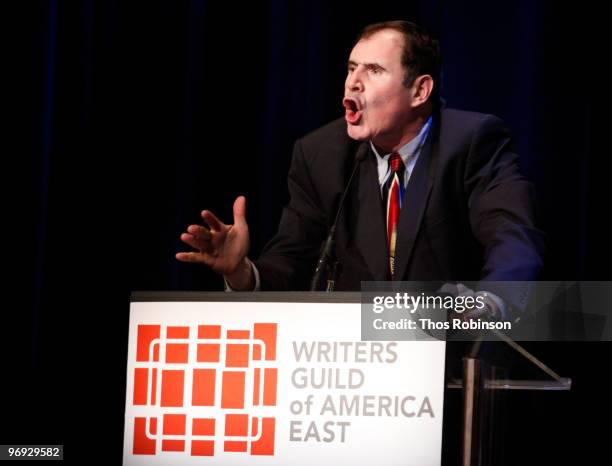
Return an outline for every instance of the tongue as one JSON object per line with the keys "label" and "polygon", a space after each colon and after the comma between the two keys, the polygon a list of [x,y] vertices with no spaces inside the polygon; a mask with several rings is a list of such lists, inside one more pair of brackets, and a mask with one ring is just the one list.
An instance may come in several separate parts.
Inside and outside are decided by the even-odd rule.
{"label": "tongue", "polygon": [[344,99],[343,104],[345,108],[345,118],[349,124],[353,124],[357,123],[361,117],[362,112],[358,108],[356,102],[350,99]]}
{"label": "tongue", "polygon": [[345,112],[345,118],[349,124],[355,124],[360,120],[362,112],[360,111],[354,111],[350,109],[347,108]]}

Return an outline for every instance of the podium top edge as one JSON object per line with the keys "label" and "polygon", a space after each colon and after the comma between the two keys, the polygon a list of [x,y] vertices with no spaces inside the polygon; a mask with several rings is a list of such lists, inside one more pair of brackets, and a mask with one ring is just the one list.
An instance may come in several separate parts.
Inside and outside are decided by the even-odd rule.
{"label": "podium top edge", "polygon": [[329,303],[361,303],[361,293],[357,292],[263,292],[227,292],[223,291],[215,292],[183,291],[135,291],[131,293],[130,302],[274,302]]}

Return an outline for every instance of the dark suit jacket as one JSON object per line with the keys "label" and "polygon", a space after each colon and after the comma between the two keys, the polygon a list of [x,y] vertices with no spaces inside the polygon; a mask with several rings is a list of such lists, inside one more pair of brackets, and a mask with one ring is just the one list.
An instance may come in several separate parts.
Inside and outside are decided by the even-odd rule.
{"label": "dark suit jacket", "polygon": [[[443,108],[435,113],[431,131],[409,181],[400,217],[396,253],[398,279],[409,281],[471,281],[536,280],[542,264],[543,234],[534,226],[534,189],[519,171],[518,158],[512,148],[509,130],[495,116]],[[337,290],[360,290],[360,281],[388,280],[388,268],[385,221],[378,179],[376,159],[367,142],[361,143],[348,138],[345,119],[338,119],[296,141],[288,181],[290,201],[284,209],[277,234],[268,244],[256,264],[260,274],[262,290],[308,290],[321,246],[333,221],[358,150],[368,150],[367,155],[354,179],[338,224],[336,251],[341,267],[336,286]]]}

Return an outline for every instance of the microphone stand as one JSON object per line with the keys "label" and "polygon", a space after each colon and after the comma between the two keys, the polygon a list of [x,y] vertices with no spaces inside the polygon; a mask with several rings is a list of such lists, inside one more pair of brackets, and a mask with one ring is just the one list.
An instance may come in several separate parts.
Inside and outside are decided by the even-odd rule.
{"label": "microphone stand", "polygon": [[335,238],[336,226],[344,205],[345,200],[355,174],[360,164],[366,158],[368,145],[366,143],[362,143],[355,157],[355,163],[350,177],[342,196],[334,222],[330,229],[327,237],[322,246],[320,255],[311,282],[310,291],[317,291],[323,270],[327,270],[327,279],[326,292],[330,292],[334,291],[336,278],[339,267],[338,261],[335,255]]}

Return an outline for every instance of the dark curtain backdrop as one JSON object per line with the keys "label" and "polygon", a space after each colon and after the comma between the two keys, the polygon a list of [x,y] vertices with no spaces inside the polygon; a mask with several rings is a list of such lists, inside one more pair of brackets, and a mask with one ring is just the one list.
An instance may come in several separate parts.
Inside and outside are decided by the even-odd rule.
{"label": "dark curtain backdrop", "polygon": [[[459,2],[435,0],[403,2],[380,0],[373,3],[269,0],[260,2],[91,0],[6,2],[0,7],[6,31],[3,74],[13,79],[5,88],[8,120],[2,140],[4,171],[5,292],[0,443],[65,443],[69,460],[91,452],[113,465],[121,459],[129,299],[134,290],[220,290],[223,282],[211,272],[175,261],[174,253],[183,249],[178,236],[206,207],[231,224],[231,205],[237,195],[245,194],[254,257],[274,232],[287,196],[285,183],[294,139],[343,114],[341,103],[346,60],[357,32],[368,23],[390,19],[412,19],[430,28],[440,39],[444,57],[442,94],[450,107],[497,114],[511,127],[526,175],[536,183],[541,205],[541,224],[549,239],[544,279],[612,280],[610,268],[610,156],[607,146],[607,120],[602,99],[606,91],[607,29],[603,10],[582,2]],[[559,460],[599,454],[604,436],[593,424],[608,405],[602,371],[609,364],[610,344],[536,345],[535,354],[576,382],[573,392],[518,399],[516,416],[508,423],[511,464],[523,464],[527,448],[538,458]]]}

